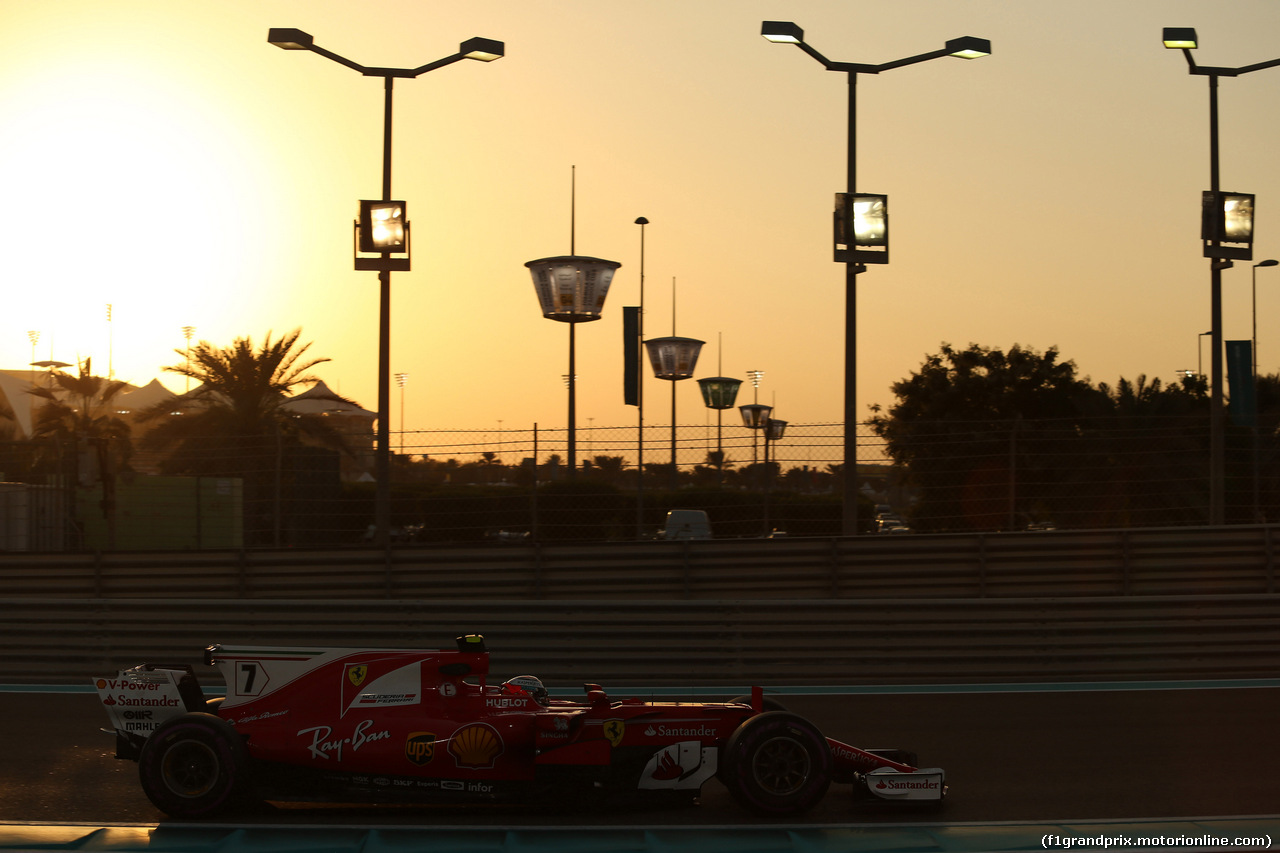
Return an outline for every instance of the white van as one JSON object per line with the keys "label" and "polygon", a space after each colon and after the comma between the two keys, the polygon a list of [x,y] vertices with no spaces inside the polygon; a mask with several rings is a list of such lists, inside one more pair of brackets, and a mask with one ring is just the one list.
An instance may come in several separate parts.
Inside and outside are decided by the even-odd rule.
{"label": "white van", "polygon": [[662,539],[668,540],[705,539],[712,539],[709,520],[706,512],[700,510],[678,509],[668,511],[664,527],[660,533]]}

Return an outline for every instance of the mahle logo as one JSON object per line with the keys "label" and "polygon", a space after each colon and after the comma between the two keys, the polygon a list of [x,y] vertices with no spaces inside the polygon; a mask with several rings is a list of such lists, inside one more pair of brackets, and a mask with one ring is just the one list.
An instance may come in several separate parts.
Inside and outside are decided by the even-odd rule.
{"label": "mahle logo", "polygon": [[416,765],[421,766],[430,762],[434,756],[434,748],[436,741],[436,734],[428,732],[414,732],[409,735],[406,741],[405,753],[407,758]]}

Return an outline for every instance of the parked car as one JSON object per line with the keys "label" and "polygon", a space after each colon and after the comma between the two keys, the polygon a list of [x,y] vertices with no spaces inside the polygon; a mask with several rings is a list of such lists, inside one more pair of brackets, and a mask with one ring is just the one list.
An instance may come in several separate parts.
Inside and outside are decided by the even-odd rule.
{"label": "parked car", "polygon": [[668,540],[678,540],[695,539],[700,540],[712,538],[711,527],[707,513],[701,510],[683,509],[677,509],[668,511],[664,526],[660,533],[660,538]]}
{"label": "parked car", "polygon": [[115,732],[117,758],[137,761],[142,790],[156,807],[174,817],[207,818],[256,801],[439,803],[546,800],[575,803],[597,798],[671,797],[692,801],[711,778],[719,779],[743,807],[768,815],[799,815],[823,798],[831,782],[848,783],[880,800],[940,801],[946,793],[944,770],[918,767],[913,754],[899,750],[864,750],[827,737],[803,717],[771,706],[758,686],[749,696],[726,702],[686,703],[611,698],[598,684],[586,684],[584,699],[552,700],[538,678],[525,675],[490,684],[490,656],[480,635],[457,637],[456,650],[406,650],[267,647],[212,645],[205,652],[205,664],[218,667],[226,683],[226,698],[206,698],[190,665],[144,664],[95,680],[98,694]]}

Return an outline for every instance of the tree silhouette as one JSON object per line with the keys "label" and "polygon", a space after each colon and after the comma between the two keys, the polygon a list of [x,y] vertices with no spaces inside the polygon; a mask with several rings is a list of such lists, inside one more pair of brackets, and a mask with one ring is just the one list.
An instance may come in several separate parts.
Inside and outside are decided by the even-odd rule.
{"label": "tree silhouette", "polygon": [[127,465],[131,450],[129,425],[116,415],[112,402],[129,384],[92,375],[90,358],[86,358],[78,367],[78,375],[58,371],[53,373],[51,387],[33,387],[28,392],[45,403],[36,411],[31,437],[39,439],[55,439],[60,445],[76,447],[78,458],[90,461],[92,468],[79,470],[79,480],[82,486],[96,482],[101,486],[100,508],[108,530],[108,547],[114,548],[116,532],[116,474]]}
{"label": "tree silhouette", "polygon": [[[189,361],[186,350],[175,349],[185,360],[163,369],[199,382],[198,388],[173,400],[159,402],[141,414],[140,421],[155,425],[143,438],[144,446],[168,453],[163,467],[168,473],[243,478],[247,513],[258,533],[271,524],[279,526],[279,508],[285,453],[306,443],[351,454],[345,434],[326,416],[296,412],[287,406],[289,395],[301,386],[320,381],[310,370],[331,359],[305,357],[311,343],[297,345],[302,330],[296,329],[274,341],[269,331],[261,346],[255,347],[250,337],[237,337],[231,346],[219,348],[204,340],[191,349]],[[310,399],[355,406],[349,399],[331,393],[310,395]]]}

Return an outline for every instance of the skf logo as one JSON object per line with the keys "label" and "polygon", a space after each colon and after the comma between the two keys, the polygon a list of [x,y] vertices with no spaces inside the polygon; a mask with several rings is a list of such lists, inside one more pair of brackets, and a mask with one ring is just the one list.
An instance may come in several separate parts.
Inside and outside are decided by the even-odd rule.
{"label": "skf logo", "polygon": [[604,722],[603,727],[604,734],[613,747],[617,747],[623,739],[625,732],[625,722],[621,720],[609,720]]}
{"label": "skf logo", "polygon": [[364,681],[367,675],[368,669],[367,665],[351,665],[347,667],[347,678],[353,687],[359,687]]}
{"label": "skf logo", "polygon": [[414,732],[409,734],[406,741],[405,752],[407,758],[416,765],[422,766],[433,760],[436,740],[436,734],[427,732]]}

